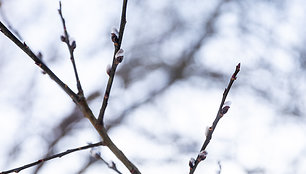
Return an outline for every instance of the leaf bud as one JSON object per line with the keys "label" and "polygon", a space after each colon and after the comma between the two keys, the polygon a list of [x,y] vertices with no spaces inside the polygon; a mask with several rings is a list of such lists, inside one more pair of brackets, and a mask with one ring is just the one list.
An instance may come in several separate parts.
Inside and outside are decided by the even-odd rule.
{"label": "leaf bud", "polygon": [[226,101],[228,102],[225,102],[221,111],[222,116],[223,115],[227,113],[230,107],[231,103],[231,101]]}
{"label": "leaf bud", "polygon": [[123,49],[119,49],[115,55],[115,63],[118,64],[122,62],[124,55],[124,50]]}
{"label": "leaf bud", "polygon": [[109,76],[110,76],[111,70],[111,65],[109,63],[106,68],[106,71]]}
{"label": "leaf bud", "polygon": [[203,150],[197,155],[199,156],[199,160],[201,161],[205,159],[206,159],[208,153],[204,150]]}
{"label": "leaf bud", "polygon": [[119,33],[117,28],[116,27],[112,27],[111,32],[111,39],[114,43],[118,43],[119,39]]}
{"label": "leaf bud", "polygon": [[191,169],[194,167],[195,163],[195,159],[193,158],[192,157],[189,161],[190,170]]}
{"label": "leaf bud", "polygon": [[66,37],[63,35],[62,34],[60,38],[62,42],[66,42]]}
{"label": "leaf bud", "polygon": [[76,41],[74,39],[71,44],[71,48],[74,50],[76,47]]}

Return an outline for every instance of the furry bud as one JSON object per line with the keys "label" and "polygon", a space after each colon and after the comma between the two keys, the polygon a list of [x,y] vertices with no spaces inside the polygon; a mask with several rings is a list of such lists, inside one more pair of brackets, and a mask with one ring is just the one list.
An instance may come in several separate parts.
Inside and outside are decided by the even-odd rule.
{"label": "furry bud", "polygon": [[122,62],[124,55],[124,50],[123,49],[119,49],[115,55],[115,63],[118,64]]}
{"label": "furry bud", "polygon": [[189,161],[190,170],[191,169],[194,167],[195,163],[195,159],[193,158],[192,157]]}

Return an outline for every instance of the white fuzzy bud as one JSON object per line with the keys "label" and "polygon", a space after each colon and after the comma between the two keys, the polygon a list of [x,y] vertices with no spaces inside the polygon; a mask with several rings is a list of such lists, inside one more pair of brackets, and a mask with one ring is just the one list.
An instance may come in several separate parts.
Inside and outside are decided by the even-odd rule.
{"label": "white fuzzy bud", "polygon": [[118,44],[119,38],[119,33],[117,28],[116,27],[112,27],[111,32],[111,40],[116,44]]}
{"label": "white fuzzy bud", "polygon": [[195,164],[195,160],[196,159],[192,158],[189,160],[189,164],[190,168],[193,168]]}
{"label": "white fuzzy bud", "polygon": [[211,127],[206,126],[208,127],[206,127],[205,136],[207,136],[211,130]]}
{"label": "white fuzzy bud", "polygon": [[199,160],[203,160],[206,159],[208,153],[204,150],[203,150],[197,155],[199,156]]}
{"label": "white fuzzy bud", "polygon": [[109,63],[106,68],[106,71],[108,75],[110,75],[111,69],[111,65]]}
{"label": "white fuzzy bud", "polygon": [[115,58],[116,62],[114,63],[118,64],[122,62],[124,55],[124,50],[123,49],[119,49],[115,55]]}
{"label": "white fuzzy bud", "polygon": [[229,108],[232,102],[230,101],[226,101],[223,106],[229,106]]}
{"label": "white fuzzy bud", "polygon": [[111,30],[111,34],[113,34],[117,37],[119,37],[119,33],[117,28],[113,26]]}
{"label": "white fuzzy bud", "polygon": [[91,156],[97,159],[101,158],[101,156],[99,155],[101,155],[100,151],[96,148],[91,148],[90,152]]}
{"label": "white fuzzy bud", "polygon": [[226,114],[230,107],[231,103],[231,101],[226,101],[224,104],[222,109],[221,112],[222,115]]}

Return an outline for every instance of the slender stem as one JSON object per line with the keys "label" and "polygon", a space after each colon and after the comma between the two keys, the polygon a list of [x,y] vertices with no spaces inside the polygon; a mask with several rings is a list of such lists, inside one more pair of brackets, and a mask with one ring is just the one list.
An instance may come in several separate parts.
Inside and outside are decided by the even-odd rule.
{"label": "slender stem", "polygon": [[219,170],[218,170],[217,174],[221,174],[222,168],[221,163],[222,162],[218,161]]}
{"label": "slender stem", "polygon": [[31,58],[34,60],[35,64],[39,66],[45,73],[49,75],[51,79],[55,81],[73,100],[75,103],[79,102],[80,98],[77,94],[76,94],[65,84],[50,70],[42,60],[37,57],[27,45],[25,42],[23,43],[10,32],[0,20],[0,28],[1,32],[5,35],[12,41],[20,48]]}
{"label": "slender stem", "polygon": [[13,169],[1,172],[0,174],[6,174],[14,172],[16,173],[20,172],[20,171],[34,166],[39,164],[50,160],[56,158],[60,158],[73,152],[74,152],[78,151],[83,150],[94,147],[104,145],[103,142],[99,142],[97,143],[91,144],[84,146],[72,149],[67,150],[67,151],[56,154],[46,158],[41,159],[35,162],[30,163],[20,167]]}
{"label": "slender stem", "polygon": [[36,64],[50,76],[73,100],[79,107],[86,118],[88,118],[91,123],[95,128],[102,138],[104,143],[103,145],[107,146],[115,155],[129,170],[131,174],[139,174],[141,173],[138,169],[125,155],[113,142],[108,135],[106,130],[102,124],[101,125],[101,120],[103,120],[104,111],[105,111],[111,87],[117,66],[114,62],[115,62],[115,55],[120,48],[124,30],[126,21],[126,16],[127,0],[123,0],[123,4],[121,22],[119,35],[118,44],[115,44],[115,50],[113,60],[113,65],[110,74],[110,78],[107,87],[102,107],[99,116],[99,120],[95,117],[89,107],[85,98],[76,94],[65,84],[45,65],[30,49],[26,44],[19,41],[0,21],[0,27],[1,31],[27,54],[34,60]]}
{"label": "slender stem", "polygon": [[125,29],[126,19],[127,4],[128,0],[123,0],[122,10],[120,27],[119,32],[119,37],[118,42],[114,44],[115,48],[114,50],[112,66],[109,74],[109,78],[105,92],[102,105],[100,111],[98,118],[98,120],[100,123],[100,124],[104,125],[104,121],[103,123],[105,111],[107,106],[109,97],[110,95],[111,89],[113,82],[117,66],[119,65],[115,63],[115,55],[118,51],[120,49],[123,37],[124,29]]}
{"label": "slender stem", "polygon": [[122,174],[117,168],[115,163],[112,161],[110,163],[106,161],[99,155],[96,157],[101,160],[104,164],[108,166],[108,168],[109,168],[115,171],[116,173],[121,174]]}
{"label": "slender stem", "polygon": [[7,17],[3,9],[2,7],[1,9],[1,0],[0,2],[0,14],[3,21],[3,22],[7,24],[8,29],[14,33],[18,39],[23,40],[23,39],[19,33],[12,25],[7,18]]}
{"label": "slender stem", "polygon": [[115,144],[110,138],[108,135],[106,130],[103,125],[101,125],[99,121],[96,119],[85,100],[81,100],[81,101],[79,104],[81,110],[85,117],[88,118],[91,123],[102,138],[104,143],[113,153],[129,170],[131,174],[139,174],[141,173],[138,169],[125,155]]}
{"label": "slender stem", "polygon": [[65,20],[62,14],[62,9],[61,0],[59,3],[59,7],[58,11],[61,18],[62,24],[63,24],[64,34],[66,36],[62,36],[62,41],[65,42],[69,50],[70,55],[70,59],[72,63],[75,75],[77,86],[79,96],[80,94],[83,98],[84,96],[83,91],[81,86],[81,82],[80,82],[76,66],[75,61],[74,55],[73,53],[76,46],[76,42],[74,41],[73,40],[71,44],[70,41],[69,36],[65,22]]}
{"label": "slender stem", "polygon": [[[225,89],[223,93],[223,95],[218,111],[215,119],[211,127],[209,127],[206,137],[206,138],[200,150],[200,152],[204,150],[205,150],[209,143],[212,137],[212,135],[219,121],[222,117],[223,116],[222,112],[222,108],[225,102],[227,96],[229,92],[234,81],[235,81],[240,70],[240,62],[236,67],[236,69],[231,78],[228,85]],[[195,162],[194,166],[190,168],[190,170],[189,174],[193,174],[197,167],[197,165],[203,160],[201,160],[199,155],[198,155],[195,161]]]}

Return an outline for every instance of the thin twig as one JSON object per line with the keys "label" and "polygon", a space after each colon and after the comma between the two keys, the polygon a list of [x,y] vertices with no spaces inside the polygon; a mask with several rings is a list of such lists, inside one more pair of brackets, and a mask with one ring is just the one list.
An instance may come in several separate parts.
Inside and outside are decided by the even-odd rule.
{"label": "thin twig", "polygon": [[119,64],[115,63],[115,56],[121,47],[121,44],[125,27],[126,21],[126,16],[127,4],[128,0],[123,0],[122,10],[120,27],[119,32],[119,36],[118,41],[114,43],[115,48],[113,58],[112,66],[109,73],[109,78],[105,92],[102,105],[100,111],[98,118],[98,121],[103,125],[104,125],[103,121],[105,112],[108,102],[108,100],[110,96],[111,89],[113,82],[116,70],[116,69],[118,65]]}
{"label": "thin twig", "polygon": [[59,1],[59,7],[58,11],[61,18],[61,19],[63,26],[64,32],[64,36],[61,36],[61,40],[66,43],[67,47],[68,47],[70,55],[70,59],[72,63],[75,75],[77,85],[78,93],[81,97],[84,97],[83,91],[81,85],[81,83],[79,79],[77,70],[75,62],[74,54],[73,53],[76,47],[76,42],[73,40],[71,44],[70,41],[69,36],[65,22],[65,20],[62,14],[62,8],[61,1]]}
{"label": "thin twig", "polygon": [[1,7],[1,2],[0,0],[0,13],[2,18],[4,22],[5,23],[6,23],[9,29],[16,35],[18,39],[23,40],[21,36],[18,31],[14,28],[7,18],[5,12],[4,12],[2,7],[1,9],[2,5]]}
{"label": "thin twig", "polygon": [[95,158],[100,160],[105,164],[109,167],[107,168],[109,168],[115,171],[116,173],[121,174],[122,174],[117,168],[117,167],[115,163],[116,162],[111,161],[110,163],[104,160],[101,156],[100,152],[94,152],[96,153],[92,152],[94,153],[92,154]]}
{"label": "thin twig", "polygon": [[219,171],[218,169],[217,174],[221,174],[222,168],[221,163],[222,162],[218,161]]}
{"label": "thin twig", "polygon": [[77,103],[80,101],[80,97],[69,88],[68,85],[64,84],[46,65],[41,59],[36,56],[33,52],[27,45],[25,42],[23,43],[10,32],[0,20],[0,28],[1,32],[5,35],[12,41],[20,48],[31,58],[33,59],[36,65],[40,67],[43,71],[44,72],[49,75],[51,79],[55,81],[73,100],[76,104]]}
{"label": "thin twig", "polygon": [[[222,117],[225,114],[223,110],[224,110],[223,107],[227,96],[233,83],[237,78],[237,74],[239,73],[240,69],[240,62],[236,67],[236,69],[232,76],[228,85],[227,88],[225,88],[221,102],[215,119],[211,127],[209,127],[207,131],[206,138],[201,148],[200,152],[203,152],[206,148],[210,141],[212,137],[212,135],[219,121]],[[193,174],[196,169],[198,164],[203,160],[205,160],[199,155],[198,155],[193,165],[194,166],[190,166],[190,170],[189,174]]]}
{"label": "thin twig", "polygon": [[20,167],[6,171],[1,172],[0,174],[6,174],[14,172],[16,173],[20,172],[20,171],[34,166],[47,161],[56,158],[60,158],[73,152],[74,152],[91,148],[103,145],[105,144],[103,142],[99,142],[97,143],[91,144],[84,146],[72,149],[70,149],[64,152],[56,154],[46,158],[41,159],[35,162],[30,163]]}
{"label": "thin twig", "polygon": [[[42,61],[42,60],[37,57],[26,44],[21,42],[0,22],[0,27],[1,31],[27,54],[33,59],[38,66],[42,69],[68,94],[79,107],[86,118],[88,118],[91,123],[102,138],[105,146],[107,146],[122,163],[129,169],[130,173],[135,174],[139,174],[141,173],[138,169],[125,155],[113,142],[108,135],[106,130],[99,120],[94,116],[94,115],[89,107],[87,102],[84,97],[81,97],[75,93],[55,75]],[[126,21],[126,14],[127,0],[123,0],[123,6],[119,37],[118,42],[115,46],[115,52],[116,54],[120,47],[123,35],[123,33]],[[117,66],[118,65],[114,63],[110,73],[110,78],[106,92],[104,93],[108,96],[114,76],[115,71]],[[113,63],[115,61],[115,54],[114,55]],[[106,108],[106,104],[104,105],[104,109]],[[107,103],[107,100],[103,102]],[[99,117],[102,118],[104,117]],[[102,120],[104,119],[99,119]]]}
{"label": "thin twig", "polygon": [[100,158],[108,167],[116,172],[116,173],[121,174],[122,174],[117,168],[115,163],[112,161],[111,162],[111,163],[106,162],[101,156]]}

